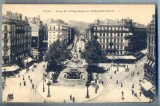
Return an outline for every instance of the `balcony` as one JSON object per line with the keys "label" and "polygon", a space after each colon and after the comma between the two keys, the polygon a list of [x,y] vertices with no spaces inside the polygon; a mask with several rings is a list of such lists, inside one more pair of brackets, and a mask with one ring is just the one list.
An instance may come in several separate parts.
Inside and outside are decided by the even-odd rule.
{"label": "balcony", "polygon": [[8,55],[5,55],[1,58],[6,59],[10,58],[9,57]]}

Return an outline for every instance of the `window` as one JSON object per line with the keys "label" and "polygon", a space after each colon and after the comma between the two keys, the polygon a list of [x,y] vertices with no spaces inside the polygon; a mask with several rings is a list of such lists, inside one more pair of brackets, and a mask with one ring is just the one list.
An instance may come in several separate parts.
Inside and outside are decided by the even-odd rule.
{"label": "window", "polygon": [[100,40],[100,44],[102,42],[101,38]]}
{"label": "window", "polygon": [[103,37],[105,37],[105,33],[103,33]]}
{"label": "window", "polygon": [[7,39],[8,35],[7,37],[7,33],[4,33],[4,39]]}
{"label": "window", "polygon": [[97,30],[100,30],[100,27],[97,27]]}
{"label": "window", "polygon": [[110,37],[110,33],[108,33],[108,37]]}
{"label": "window", "polygon": [[121,48],[122,50],[122,46],[121,44]]}
{"label": "window", "polygon": [[7,26],[4,26],[4,31],[7,31]]}
{"label": "window", "polygon": [[105,27],[105,30],[107,30],[107,27]]}
{"label": "window", "polygon": [[114,38],[114,43],[116,43],[116,38]]}
{"label": "window", "polygon": [[108,30],[111,30],[111,27],[108,27]]}
{"label": "window", "polygon": [[104,27],[101,27],[102,30],[104,30]]}
{"label": "window", "polygon": [[105,43],[105,38],[103,38],[103,43]]}
{"label": "window", "polygon": [[115,29],[113,26],[112,28],[113,32]]}
{"label": "window", "polygon": [[96,28],[98,27],[94,27],[94,30],[98,29]]}
{"label": "window", "polygon": [[100,35],[100,33],[97,33],[98,38]]}
{"label": "window", "polygon": [[108,44],[108,38],[106,39],[107,41]]}

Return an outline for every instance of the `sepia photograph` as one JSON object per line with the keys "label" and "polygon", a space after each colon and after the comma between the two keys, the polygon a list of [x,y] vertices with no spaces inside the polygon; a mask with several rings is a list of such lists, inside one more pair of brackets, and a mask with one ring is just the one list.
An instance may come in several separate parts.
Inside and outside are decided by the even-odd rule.
{"label": "sepia photograph", "polygon": [[18,102],[41,103],[47,102],[52,103],[97,103],[120,102],[127,102],[131,103],[136,102],[151,103],[156,102],[157,88],[157,80],[156,45],[156,14],[155,5],[151,4],[80,4],[12,4],[4,4],[2,7],[2,60],[2,102]]}

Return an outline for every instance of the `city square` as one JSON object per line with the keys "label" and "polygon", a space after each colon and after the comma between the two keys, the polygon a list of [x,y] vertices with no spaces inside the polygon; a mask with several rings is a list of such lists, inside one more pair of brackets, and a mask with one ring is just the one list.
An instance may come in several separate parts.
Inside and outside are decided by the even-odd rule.
{"label": "city square", "polygon": [[[42,103],[46,102],[53,103],[94,103],[117,102],[155,102],[156,98],[156,71],[155,36],[156,38],[155,29],[155,11],[152,6],[147,6],[143,6],[152,11],[152,14],[147,14],[149,16],[148,24],[139,22],[136,22],[136,18],[134,19],[128,17],[126,18],[113,19],[109,18],[105,19],[94,18],[94,21],[86,22],[70,20],[68,23],[63,19],[63,15],[57,19],[52,18],[50,19],[41,19],[42,14],[34,17],[25,16],[21,13],[13,12],[6,7],[3,15],[2,26],[2,44],[3,48],[2,53],[2,96],[3,102],[31,102],[35,103],[38,102]],[[133,8],[127,11],[134,12],[134,8],[142,8],[142,6],[130,6]],[[60,14],[62,11],[58,10],[56,14]],[[77,10],[77,14],[82,11]],[[45,10],[43,14],[47,14]],[[124,11],[124,6],[122,10]]]}

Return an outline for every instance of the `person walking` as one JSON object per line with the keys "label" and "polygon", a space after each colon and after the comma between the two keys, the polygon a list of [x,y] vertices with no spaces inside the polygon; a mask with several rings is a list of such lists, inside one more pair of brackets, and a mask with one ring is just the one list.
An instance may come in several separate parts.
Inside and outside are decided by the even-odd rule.
{"label": "person walking", "polygon": [[132,90],[132,96],[134,94],[134,90],[130,89]]}
{"label": "person walking", "polygon": [[25,80],[24,77],[23,75],[23,80]]}
{"label": "person walking", "polygon": [[24,80],[24,86],[26,86],[26,82]]}
{"label": "person walking", "polygon": [[118,84],[118,80],[117,79],[116,84]]}
{"label": "person walking", "polygon": [[132,88],[134,88],[134,84],[132,84]]}
{"label": "person walking", "polygon": [[141,92],[140,90],[139,95],[141,98]]}
{"label": "person walking", "polygon": [[124,96],[124,92],[123,91],[121,92],[122,96]]}
{"label": "person walking", "polygon": [[20,83],[20,88],[21,86],[21,81]]}
{"label": "person walking", "polygon": [[30,83],[32,83],[32,79],[30,79]]}
{"label": "person walking", "polygon": [[73,97],[73,103],[75,103],[75,97]]}
{"label": "person walking", "polygon": [[123,87],[123,84],[121,82],[121,87]]}
{"label": "person walking", "polygon": [[102,82],[102,86],[104,84],[103,80]]}
{"label": "person walking", "polygon": [[111,74],[110,79],[112,79],[112,75]]}
{"label": "person walking", "polygon": [[70,95],[70,100],[72,100],[72,95]]}

